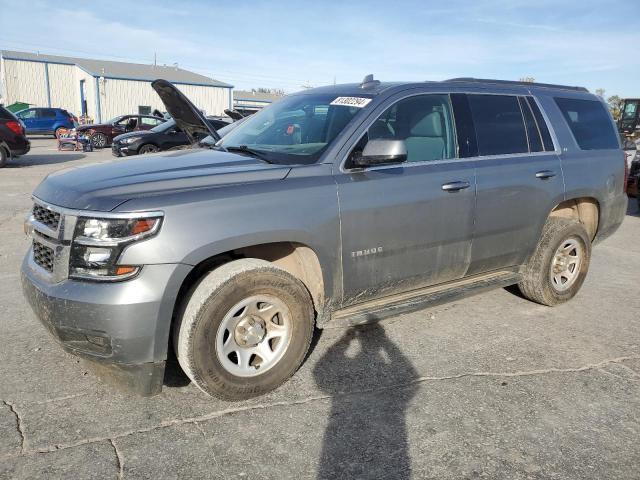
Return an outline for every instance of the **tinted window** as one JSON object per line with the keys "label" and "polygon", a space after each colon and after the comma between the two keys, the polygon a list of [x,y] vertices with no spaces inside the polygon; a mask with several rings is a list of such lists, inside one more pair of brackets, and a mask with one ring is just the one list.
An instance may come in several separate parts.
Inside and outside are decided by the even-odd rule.
{"label": "tinted window", "polygon": [[607,149],[615,149],[619,148],[618,139],[608,114],[605,109],[604,105],[599,101],[575,99],[563,98],[554,98],[572,132],[580,149],[586,150]]}
{"label": "tinted window", "polygon": [[517,96],[491,95],[468,95],[469,102],[476,131],[479,155],[494,155],[524,153],[528,153],[527,136],[523,119]]}
{"label": "tinted window", "polygon": [[527,102],[523,97],[519,97],[520,106],[524,116],[525,124],[527,131],[527,135],[529,143],[529,148],[530,152],[538,152],[543,151],[543,147],[541,137],[532,112]]}
{"label": "tinted window", "polygon": [[15,118],[13,114],[9,111],[5,109],[6,108],[0,106],[0,119],[7,120],[15,120]]}
{"label": "tinted window", "polygon": [[452,117],[452,111],[448,95],[420,95],[401,100],[390,107],[375,121],[368,131],[368,139],[397,139],[405,141],[409,162],[438,160],[455,157],[455,144]]}
{"label": "tinted window", "polygon": [[455,117],[455,121],[458,147],[458,157],[464,158],[477,156],[477,141],[467,94],[455,93],[451,95],[451,100]]}
{"label": "tinted window", "polygon": [[56,117],[56,113],[55,110],[51,109],[41,109],[40,111],[40,115],[38,115],[42,118],[54,118]]}
{"label": "tinted window", "polygon": [[555,150],[547,124],[535,100],[531,97],[527,97],[527,102],[532,111],[543,142],[543,146],[545,151],[551,151]]}

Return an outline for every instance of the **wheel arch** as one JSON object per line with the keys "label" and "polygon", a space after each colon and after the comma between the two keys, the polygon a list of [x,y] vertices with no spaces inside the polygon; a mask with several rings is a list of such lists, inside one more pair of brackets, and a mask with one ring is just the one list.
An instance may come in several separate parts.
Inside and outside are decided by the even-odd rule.
{"label": "wheel arch", "polygon": [[564,200],[553,207],[549,214],[549,217],[557,217],[574,219],[580,222],[584,226],[592,241],[596,236],[600,222],[600,203],[595,197],[583,196]]}
{"label": "wheel arch", "polygon": [[185,300],[189,298],[190,293],[198,284],[203,277],[216,268],[231,261],[243,258],[255,258],[267,261],[281,268],[300,280],[308,290],[312,299],[317,318],[321,318],[325,315],[327,294],[326,290],[325,273],[322,268],[320,258],[314,249],[307,244],[291,241],[279,241],[239,247],[215,254],[201,260],[193,267],[183,282],[179,290],[175,305],[173,322],[175,321]]}

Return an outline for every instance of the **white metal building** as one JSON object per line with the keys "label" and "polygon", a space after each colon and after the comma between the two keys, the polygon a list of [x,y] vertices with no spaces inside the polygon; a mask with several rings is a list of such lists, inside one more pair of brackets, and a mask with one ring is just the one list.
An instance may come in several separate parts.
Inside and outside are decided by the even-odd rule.
{"label": "white metal building", "polygon": [[172,82],[199,108],[209,115],[222,115],[225,108],[233,108],[233,86],[174,66],[162,66],[67,57],[10,51],[0,51],[0,103],[7,105],[17,102],[22,102],[41,107],[63,108],[75,115],[86,115],[96,122],[102,122],[118,115],[140,113],[150,113],[155,109],[165,111],[164,106],[150,84],[155,79],[162,78]]}
{"label": "white metal building", "polygon": [[252,114],[278,100],[283,96],[273,93],[259,92],[254,90],[250,91],[245,91],[237,90],[233,92],[233,101],[234,109],[245,114]]}

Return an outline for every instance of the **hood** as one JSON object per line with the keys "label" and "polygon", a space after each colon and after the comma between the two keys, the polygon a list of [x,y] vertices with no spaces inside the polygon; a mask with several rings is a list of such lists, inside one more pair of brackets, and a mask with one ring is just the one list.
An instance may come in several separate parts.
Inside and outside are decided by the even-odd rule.
{"label": "hood", "polygon": [[104,211],[110,211],[127,200],[143,197],[227,185],[284,179],[291,169],[287,166],[268,164],[256,159],[243,155],[206,149],[167,152],[139,157],[114,160],[108,162],[66,169],[51,174],[34,190],[34,196],[50,204],[73,209]]}
{"label": "hood", "polygon": [[134,137],[141,137],[155,133],[149,130],[142,130],[138,131],[134,131],[121,134],[114,137],[113,142],[123,140],[127,138]]}
{"label": "hood", "polygon": [[204,116],[196,106],[171,83],[162,79],[158,79],[151,83],[152,87],[156,92],[164,104],[168,112],[175,121],[178,127],[186,134],[189,139],[191,144],[196,144],[202,138],[209,135],[213,137],[216,141],[221,139],[216,131],[206,120]]}

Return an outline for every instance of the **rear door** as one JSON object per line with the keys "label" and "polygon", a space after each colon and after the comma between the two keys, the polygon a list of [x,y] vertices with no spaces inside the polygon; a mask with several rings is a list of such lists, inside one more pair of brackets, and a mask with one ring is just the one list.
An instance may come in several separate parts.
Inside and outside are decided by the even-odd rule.
{"label": "rear door", "polygon": [[138,124],[136,130],[149,130],[153,128],[163,122],[162,120],[152,117],[143,116],[139,117]]}
{"label": "rear door", "polygon": [[[479,94],[458,95],[458,100],[471,118],[475,135],[474,151],[468,155],[476,155],[476,179],[477,197],[475,226],[468,275],[476,274],[523,264],[535,247],[542,227],[551,209],[563,199],[564,191],[563,178],[560,161],[546,121],[534,97],[527,95]],[[456,110],[456,116],[465,114]]]}
{"label": "rear door", "polygon": [[[392,100],[376,119],[372,121],[351,154],[361,151],[368,140],[383,138],[405,140],[409,160],[403,164],[371,167],[363,170],[349,167],[348,159],[336,176],[341,223],[344,306],[373,298],[458,279],[465,275],[470,259],[475,197],[474,160],[456,158],[455,130],[449,94],[425,94]],[[459,189],[447,189],[449,185],[459,185]]]}
{"label": "rear door", "polygon": [[45,133],[53,133],[57,121],[57,117],[56,110],[52,109],[44,108],[38,110],[38,127],[40,132]]}

